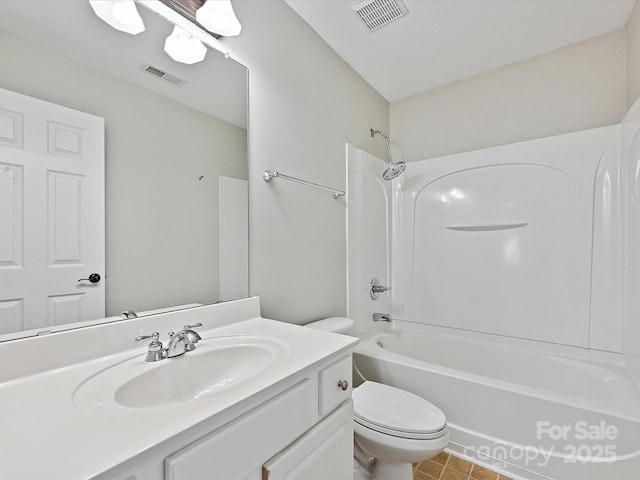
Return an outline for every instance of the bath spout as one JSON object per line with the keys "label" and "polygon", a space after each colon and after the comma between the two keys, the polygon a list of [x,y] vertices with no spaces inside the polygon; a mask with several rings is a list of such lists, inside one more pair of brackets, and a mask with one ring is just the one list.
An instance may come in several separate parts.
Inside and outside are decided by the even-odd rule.
{"label": "bath spout", "polygon": [[391,322],[392,318],[391,320],[390,314],[377,313],[373,313],[373,321],[375,322],[382,321],[387,322]]}

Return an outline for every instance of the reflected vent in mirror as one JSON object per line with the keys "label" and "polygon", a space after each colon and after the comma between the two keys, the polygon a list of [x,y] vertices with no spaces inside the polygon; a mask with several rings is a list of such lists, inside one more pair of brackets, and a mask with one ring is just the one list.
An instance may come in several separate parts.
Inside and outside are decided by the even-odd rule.
{"label": "reflected vent in mirror", "polygon": [[153,65],[146,63],[140,69],[155,76],[174,85],[174,86],[181,87],[187,83],[188,81],[168,72],[165,71]]}

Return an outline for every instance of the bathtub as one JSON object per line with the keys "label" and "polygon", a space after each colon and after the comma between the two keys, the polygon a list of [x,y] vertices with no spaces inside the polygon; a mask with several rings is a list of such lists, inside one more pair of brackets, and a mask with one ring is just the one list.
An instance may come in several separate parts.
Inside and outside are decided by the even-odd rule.
{"label": "bathtub", "polygon": [[484,341],[423,332],[412,331],[412,323],[395,321],[390,330],[366,335],[354,351],[354,364],[364,378],[392,385],[423,396],[443,410],[447,416],[451,439],[448,450],[515,479],[594,480],[640,480],[640,391],[624,368]]}

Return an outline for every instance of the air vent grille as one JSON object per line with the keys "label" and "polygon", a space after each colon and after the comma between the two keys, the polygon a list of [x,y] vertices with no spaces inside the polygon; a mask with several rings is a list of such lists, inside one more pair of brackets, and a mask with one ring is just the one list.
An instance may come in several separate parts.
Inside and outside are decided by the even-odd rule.
{"label": "air vent grille", "polygon": [[179,77],[178,76],[165,71],[153,65],[146,63],[140,69],[155,76],[174,85],[174,86],[181,87],[187,83],[188,81]]}
{"label": "air vent grille", "polygon": [[407,14],[408,10],[402,0],[364,0],[356,5],[352,8],[354,12],[371,33],[372,32],[390,23]]}

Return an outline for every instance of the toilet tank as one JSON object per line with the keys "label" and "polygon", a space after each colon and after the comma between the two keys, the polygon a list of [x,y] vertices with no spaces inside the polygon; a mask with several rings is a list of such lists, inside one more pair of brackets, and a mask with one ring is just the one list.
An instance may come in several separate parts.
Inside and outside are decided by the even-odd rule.
{"label": "toilet tank", "polygon": [[305,326],[316,329],[346,335],[354,335],[354,323],[352,319],[345,317],[332,317],[308,323]]}

